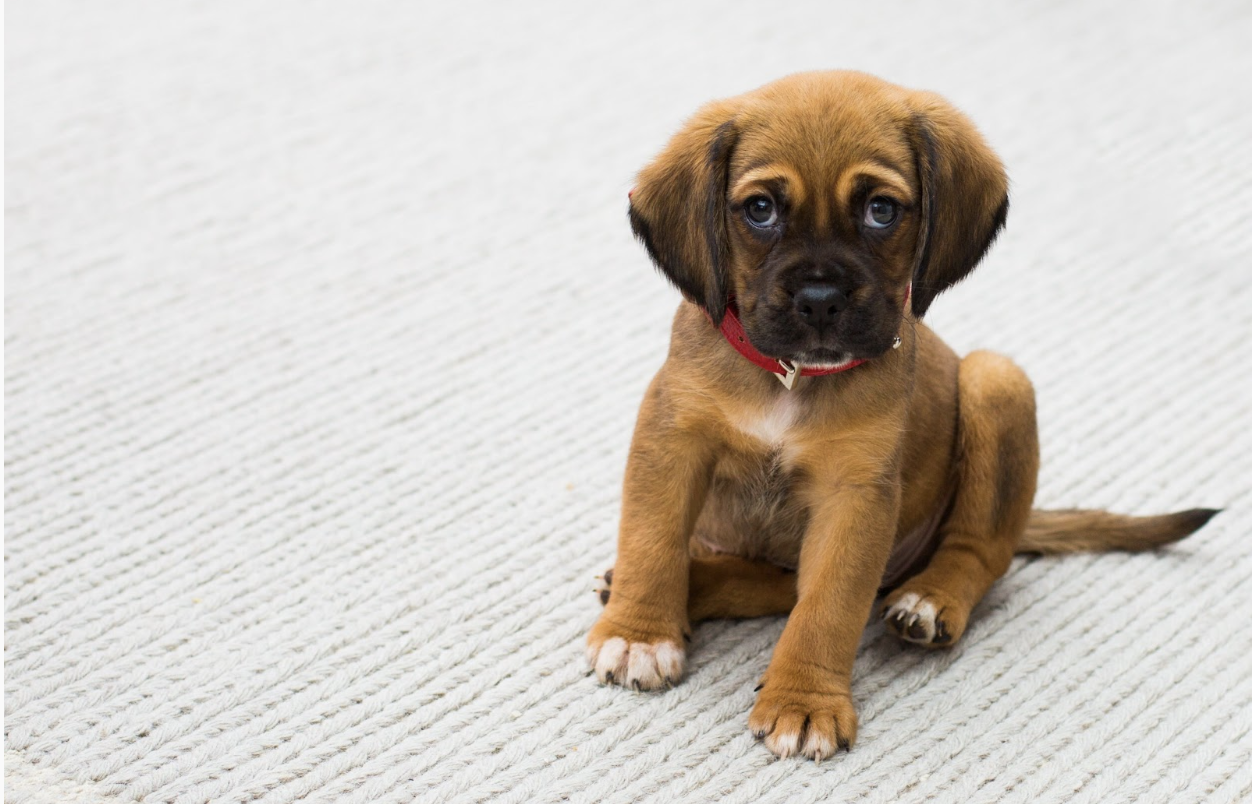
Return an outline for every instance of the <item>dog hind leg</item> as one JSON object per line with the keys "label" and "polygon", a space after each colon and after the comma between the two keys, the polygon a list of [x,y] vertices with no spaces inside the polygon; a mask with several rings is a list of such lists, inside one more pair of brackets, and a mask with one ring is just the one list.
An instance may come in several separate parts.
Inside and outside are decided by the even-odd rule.
{"label": "dog hind leg", "polygon": [[888,627],[903,639],[929,647],[945,647],[956,643],[964,632],[972,609],[1008,567],[1031,512],[1039,463],[1038,438],[1033,387],[1023,371],[1007,358],[990,352],[973,352],[961,361],[958,374],[960,435],[956,493],[951,511],[940,528],[940,544],[927,567],[886,596],[880,609]]}

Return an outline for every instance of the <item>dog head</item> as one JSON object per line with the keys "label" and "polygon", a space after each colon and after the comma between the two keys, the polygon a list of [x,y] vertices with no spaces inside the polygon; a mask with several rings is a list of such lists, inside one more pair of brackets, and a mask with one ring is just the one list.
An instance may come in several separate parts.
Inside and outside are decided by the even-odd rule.
{"label": "dog head", "polygon": [[764,354],[811,366],[877,356],[890,348],[908,304],[919,319],[936,296],[973,270],[1004,223],[1008,205],[1006,177],[1001,163],[966,117],[936,95],[907,90],[858,72],[823,72],[793,75],[747,94],[704,106],[641,173],[631,197],[630,222],[655,263],[683,294],[719,324],[733,298],[750,342]]}

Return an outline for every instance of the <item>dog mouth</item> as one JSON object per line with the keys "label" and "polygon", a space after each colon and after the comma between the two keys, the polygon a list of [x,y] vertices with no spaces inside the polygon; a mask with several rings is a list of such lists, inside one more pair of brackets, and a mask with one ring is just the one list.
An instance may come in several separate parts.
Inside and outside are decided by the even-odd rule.
{"label": "dog mouth", "polygon": [[852,306],[841,312],[839,320],[816,328],[797,320],[791,307],[777,308],[763,303],[745,311],[732,306],[741,321],[746,336],[756,350],[765,356],[814,369],[836,368],[852,361],[872,359],[888,352],[893,346],[894,331],[889,331],[881,313],[865,306]]}
{"label": "dog mouth", "polygon": [[[816,369],[834,368],[855,360],[873,359],[889,352],[893,346],[895,332],[887,329],[879,318],[861,314],[858,321],[849,320],[843,327],[831,327],[824,331],[798,326],[792,321],[766,317],[751,321],[743,320],[745,333],[756,349],[764,355],[790,363]],[[848,311],[855,316],[857,311]]]}
{"label": "dog mouth", "polygon": [[783,338],[771,331],[761,332],[745,328],[749,340],[760,353],[774,359],[811,368],[829,368],[839,366],[858,357],[848,343],[822,343],[815,333],[797,333],[788,330]]}

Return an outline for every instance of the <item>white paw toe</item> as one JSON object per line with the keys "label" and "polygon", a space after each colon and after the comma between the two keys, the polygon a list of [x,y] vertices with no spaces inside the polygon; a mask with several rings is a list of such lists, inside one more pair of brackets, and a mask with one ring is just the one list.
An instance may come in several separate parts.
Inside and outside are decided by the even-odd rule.
{"label": "white paw toe", "polygon": [[628,645],[624,639],[615,637],[607,640],[600,645],[598,651],[594,648],[588,648],[589,659],[601,683],[622,683],[626,675],[629,652]]}
{"label": "white paw toe", "polygon": [[836,749],[835,745],[819,730],[810,728],[808,732],[802,750],[803,755],[818,762],[833,755]]}
{"label": "white paw toe", "polygon": [[792,730],[786,730],[780,733],[776,731],[765,738],[766,747],[780,758],[786,758],[797,754],[799,750],[800,734]]}

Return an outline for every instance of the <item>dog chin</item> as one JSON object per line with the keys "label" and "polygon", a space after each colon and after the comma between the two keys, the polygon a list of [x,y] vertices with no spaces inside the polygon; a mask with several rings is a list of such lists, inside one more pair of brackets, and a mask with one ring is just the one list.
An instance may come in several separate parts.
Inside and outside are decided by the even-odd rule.
{"label": "dog chin", "polygon": [[822,370],[838,367],[854,359],[851,353],[831,349],[821,348],[796,354],[789,362],[808,368]]}

